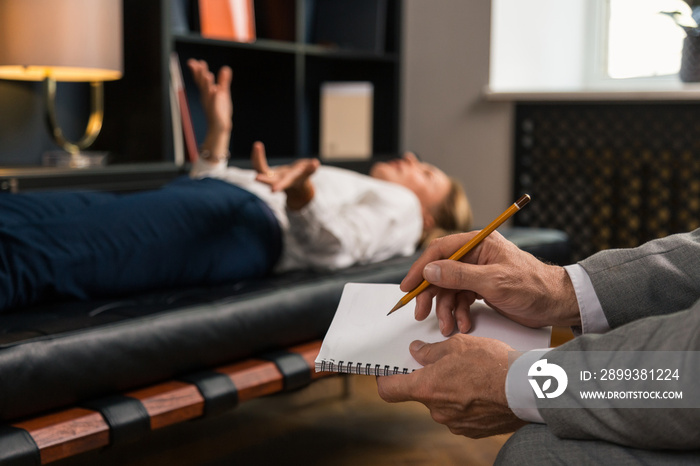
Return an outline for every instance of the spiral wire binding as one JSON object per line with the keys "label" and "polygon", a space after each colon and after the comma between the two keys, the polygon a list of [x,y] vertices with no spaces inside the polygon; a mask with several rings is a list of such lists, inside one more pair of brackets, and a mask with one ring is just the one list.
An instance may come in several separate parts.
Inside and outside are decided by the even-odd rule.
{"label": "spiral wire binding", "polygon": [[337,365],[334,361],[323,360],[315,365],[316,372],[334,372],[361,375],[386,376],[392,375],[405,374],[409,374],[409,369],[396,366],[392,367],[389,365],[374,364],[374,367],[371,363],[351,362],[338,361]]}

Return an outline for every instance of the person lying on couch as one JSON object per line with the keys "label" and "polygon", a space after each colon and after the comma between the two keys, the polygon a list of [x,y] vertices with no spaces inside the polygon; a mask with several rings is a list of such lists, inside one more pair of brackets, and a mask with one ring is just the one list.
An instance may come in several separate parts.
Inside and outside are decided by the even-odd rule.
{"label": "person lying on couch", "polygon": [[418,161],[414,154],[407,152],[402,158],[373,164],[369,177],[354,172],[333,167],[320,166],[318,159],[298,159],[293,164],[270,169],[267,163],[264,146],[260,141],[253,144],[251,158],[255,172],[227,166],[233,107],[230,93],[232,74],[230,67],[221,67],[216,80],[205,61],[190,59],[188,63],[200,92],[208,129],[201,151],[202,155],[191,171],[191,177],[214,177],[228,181],[253,192],[271,207],[283,230],[286,253],[280,266],[285,269],[312,266],[327,269],[346,267],[358,263],[375,262],[397,255],[413,254],[419,241],[439,236],[446,231],[465,231],[471,226],[471,210],[462,186],[435,166]]}
{"label": "person lying on couch", "polygon": [[220,70],[217,84],[201,62],[194,62],[193,71],[200,87],[209,125],[201,159],[193,166],[191,176],[179,178],[160,189],[124,194],[101,192],[42,192],[0,195],[0,311],[26,306],[50,299],[90,299],[125,295],[152,290],[186,286],[213,285],[259,278],[273,271],[307,268],[332,270],[413,253],[423,236],[433,229],[468,230],[472,218],[469,204],[460,186],[437,168],[420,162],[409,153],[400,160],[375,164],[370,177],[346,170],[319,166],[318,160],[304,159],[269,169],[261,142],[253,145],[252,157],[255,170],[230,169],[214,141],[229,140],[231,127],[230,68]]}

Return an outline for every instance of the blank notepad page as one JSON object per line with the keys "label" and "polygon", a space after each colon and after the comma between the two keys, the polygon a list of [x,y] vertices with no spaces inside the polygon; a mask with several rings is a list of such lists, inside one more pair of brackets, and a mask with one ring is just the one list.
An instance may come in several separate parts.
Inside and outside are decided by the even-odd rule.
{"label": "blank notepad page", "polygon": [[[386,375],[411,372],[422,367],[411,356],[408,347],[413,340],[420,340],[430,343],[442,341],[447,338],[440,333],[434,307],[427,319],[419,322],[414,319],[415,299],[389,316],[387,314],[404,294],[396,284],[373,284],[347,283],[345,287],[334,318],[324,340],[315,364],[317,372],[324,371],[341,372],[366,375]],[[551,328],[531,329],[509,320],[478,300],[471,308],[472,325],[469,335],[500,339],[519,351],[549,347]]]}

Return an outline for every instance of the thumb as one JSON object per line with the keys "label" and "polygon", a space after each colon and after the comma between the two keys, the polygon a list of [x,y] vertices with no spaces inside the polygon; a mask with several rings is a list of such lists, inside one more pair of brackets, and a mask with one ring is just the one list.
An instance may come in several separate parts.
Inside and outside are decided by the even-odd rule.
{"label": "thumb", "polygon": [[256,141],[252,146],[251,151],[251,160],[254,170],[258,173],[262,174],[266,174],[270,170],[269,166],[267,162],[264,144],[260,141]]}
{"label": "thumb", "polygon": [[447,353],[447,349],[445,342],[433,343],[426,343],[417,339],[411,343],[409,347],[410,352],[414,359],[420,364],[424,366],[434,363],[443,357]]}
{"label": "thumb", "polygon": [[300,171],[299,176],[303,178],[307,178],[317,171],[318,167],[319,167],[320,163],[318,159],[306,159],[301,161],[299,165],[298,170]]}
{"label": "thumb", "polygon": [[227,66],[223,66],[219,71],[217,79],[218,85],[221,89],[226,89],[230,88],[232,80],[232,69]]}
{"label": "thumb", "polygon": [[462,290],[470,290],[478,293],[479,284],[483,283],[485,272],[484,268],[488,266],[470,264],[453,260],[443,260],[430,263],[424,268],[423,273],[424,278],[432,284],[445,289]]}
{"label": "thumb", "polygon": [[307,173],[312,174],[316,172],[320,166],[320,162],[318,159],[314,158],[313,159],[312,158],[307,166]]}

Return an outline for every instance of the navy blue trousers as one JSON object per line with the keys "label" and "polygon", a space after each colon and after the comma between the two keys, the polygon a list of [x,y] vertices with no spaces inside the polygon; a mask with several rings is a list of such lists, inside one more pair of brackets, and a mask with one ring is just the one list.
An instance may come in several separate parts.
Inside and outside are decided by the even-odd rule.
{"label": "navy blue trousers", "polygon": [[95,192],[47,192],[0,195],[0,311],[26,306],[55,297],[88,299],[183,286],[218,284],[265,276],[272,269],[281,252],[281,237],[278,223],[267,206],[253,194],[223,181],[212,179],[192,180],[183,176],[160,189],[127,194]]}

